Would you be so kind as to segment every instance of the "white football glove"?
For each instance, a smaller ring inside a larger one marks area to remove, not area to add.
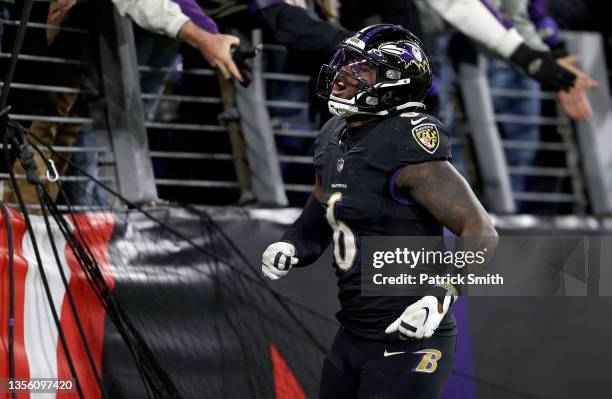
[[[443,297],[442,312],[439,311],[439,303],[438,298],[432,295],[425,296],[416,302],[407,307],[400,317],[399,317],[385,329],[385,334],[391,334],[399,331],[400,338],[405,339],[407,338],[426,339],[431,337],[439,326],[443,318],[457,297],[449,294]]]
[[[276,242],[267,247],[262,256],[262,273],[268,278],[272,280],[276,280],[284,276],[289,272],[290,268],[298,262],[298,258],[294,257],[296,249],[294,245],[286,242]]]

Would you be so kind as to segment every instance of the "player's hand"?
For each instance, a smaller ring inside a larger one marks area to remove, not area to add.
[[[295,252],[296,250],[294,245],[286,242],[276,242],[267,247],[262,256],[262,273],[271,280],[276,280],[286,275],[293,265],[297,264],[298,260],[295,256]]]
[[[530,76],[537,80],[544,85],[550,87],[555,91],[562,90],[569,90],[574,84],[576,80],[576,75],[564,67],[558,64],[550,52],[540,51],[533,49],[523,43],[515,51],[509,59]]]
[[[457,297],[449,294],[439,298],[432,295],[425,296],[416,302],[407,307],[400,317],[399,317],[385,329],[385,334],[392,334],[398,332],[403,339],[407,338],[426,339],[431,337]]]

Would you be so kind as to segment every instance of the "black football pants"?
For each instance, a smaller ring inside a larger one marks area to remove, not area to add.
[[[341,328],[335,338],[331,349],[324,362],[319,394],[319,399],[435,399],[440,396],[452,369],[456,350],[456,330],[437,332],[431,339],[386,342],[363,339],[350,334]]]

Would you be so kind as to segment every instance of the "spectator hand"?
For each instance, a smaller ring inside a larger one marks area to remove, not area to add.
[[[557,94],[558,99],[564,111],[570,118],[579,122],[588,122],[592,116],[592,109],[584,89],[581,89],[574,87],[568,91],[561,90]]]
[[[237,66],[231,54],[231,47],[240,43],[239,38],[231,35],[221,34],[217,34],[210,40],[202,40],[199,44],[198,49],[211,66],[215,67],[221,72],[225,79],[233,78],[241,82],[245,81]]]
[[[48,22],[52,22],[57,20],[64,16],[68,11],[68,10],[76,4],[76,0],[52,0],[50,4],[49,11],[47,18]]]
[[[236,45],[232,45],[230,52],[231,52],[233,60],[237,66],[243,78],[241,85],[245,88],[249,86],[252,81],[252,67],[249,61],[249,59],[253,58],[258,55],[262,48],[262,44],[249,49],[242,49]]]
[[[599,87],[598,82],[594,80],[575,65],[581,58],[577,55],[570,55],[557,59],[557,63],[567,70],[573,73],[577,78],[575,85],[576,87],[584,89],[595,89]]]
[[[574,87],[568,91],[560,91],[556,94],[563,109],[570,118],[579,122],[586,122],[590,120],[592,116],[592,107],[586,94],[586,90],[595,89],[600,85],[594,80],[575,66],[579,60],[579,56],[575,55],[570,55],[557,60],[558,64],[574,73],[578,77]]]
[[[555,91],[560,90],[569,90],[574,84],[577,76],[556,62],[550,52],[547,52],[535,50],[522,43],[509,58],[526,73],[544,85],[553,88]]]
[[[239,38],[231,35],[221,34],[214,34],[201,29],[192,22],[188,21],[181,28],[177,36],[197,49],[211,66],[219,70],[225,79],[235,79],[243,83],[243,78],[233,59],[230,51],[232,46],[240,43]]]

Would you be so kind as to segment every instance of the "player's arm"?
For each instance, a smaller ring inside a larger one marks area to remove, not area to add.
[[[447,160],[433,160],[431,161],[405,166],[396,180],[396,186],[411,197],[416,202],[425,208],[440,222],[456,234],[465,237],[480,237],[470,245],[483,246],[493,249],[496,245],[498,235],[487,213],[478,200],[467,183]],[[459,294],[458,287],[450,285],[429,287],[426,294],[418,301],[408,306],[401,316],[387,327],[386,334],[398,333],[402,336],[417,338],[427,338],[431,337]]]
[[[413,200],[425,208],[442,224],[457,235],[469,237],[497,237],[497,233],[488,214],[478,200],[465,180],[448,161],[433,161],[405,166],[396,180],[396,186],[404,192],[408,193]]]
[[[442,224],[457,235],[471,238],[462,242],[465,250],[476,251],[487,247],[487,252],[491,257],[497,245],[498,235],[487,212],[476,197],[469,185],[465,180],[449,162],[444,160],[436,160],[405,166],[398,177],[396,185],[420,205],[426,209]]]
[[[486,46],[517,66],[524,72],[541,83],[557,90],[568,90],[573,86],[577,76],[571,71],[557,63],[550,52],[537,50],[527,45],[523,38],[507,19],[494,7],[480,0],[427,0],[428,4],[444,18],[447,22],[467,36]]]
[[[308,199],[299,217],[281,237],[281,241],[292,244],[296,248],[295,255],[298,259],[296,266],[299,267],[306,266],[314,262],[322,254],[329,244],[332,236],[332,232],[325,215],[325,208],[322,203],[324,195],[320,180],[317,175],[313,192]]]
[[[291,267],[295,266],[299,267],[306,266],[314,262],[324,252],[331,240],[331,230],[325,219],[325,210],[322,204],[323,194],[320,180],[317,176],[313,192],[308,199],[299,217],[282,236],[280,241],[272,244],[264,251],[262,258],[262,273],[273,281],[287,274]]]

